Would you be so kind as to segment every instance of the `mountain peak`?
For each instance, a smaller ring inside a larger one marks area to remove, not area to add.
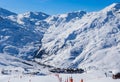
[[[77,18],[81,18],[87,13],[84,11],[73,11],[75,12],[68,13],[68,17],[66,17],[66,21],[69,21],[74,18],[79,17]]]
[[[73,11],[75,12],[70,12],[65,14],[61,14],[57,16],[60,18],[65,18],[66,20],[66,22],[68,22],[73,19],[76,18],[81,18],[87,13],[84,11]]]
[[[61,14],[57,16],[63,17],[67,17],[73,15],[76,17],[80,17],[78,16],[82,14],[86,14],[86,12],[85,11],[76,11],[72,12],[69,12],[65,14]]]
[[[16,15],[16,13],[12,12],[2,8],[0,8],[0,16],[5,16]]]
[[[112,11],[110,10],[116,11],[120,10],[120,3],[113,3],[113,4],[109,6],[102,10],[105,11]]]
[[[25,16],[23,17],[28,17],[36,19],[42,20],[50,16],[46,14],[41,12],[27,12],[23,14]]]
[[[111,8],[120,9],[120,3],[113,3],[113,4],[109,6]]]

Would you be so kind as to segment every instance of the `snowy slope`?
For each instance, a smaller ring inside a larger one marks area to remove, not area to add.
[[[27,72],[28,69],[30,73],[31,71],[31,73],[36,71],[39,72],[44,73],[42,72],[47,73],[47,70],[49,69],[45,68],[43,69],[43,66],[40,66],[40,65],[36,63],[31,61],[27,61],[13,56],[5,54],[0,54],[0,76],[3,75],[1,71],[4,70],[8,70],[8,71],[12,70],[10,75],[12,75],[17,74],[15,75],[19,74],[17,75]],[[20,72],[15,72],[15,70],[18,70]],[[42,68],[43,70],[41,70]]]
[[[24,60],[18,58],[5,54],[0,54],[0,69],[4,68],[8,68],[6,67],[10,68],[11,67],[12,68],[17,67],[28,68],[32,68],[32,63],[29,62],[29,63],[28,62]],[[27,64],[23,63],[26,62]],[[29,65],[28,64],[31,64]]]
[[[12,76],[27,75],[25,76],[34,75],[45,75],[50,73],[48,70],[49,68],[38,64],[38,63],[31,61],[24,60],[20,58],[15,57],[10,55],[4,54],[0,54],[0,81],[3,82],[5,81],[6,82],[5,80],[3,81],[1,81],[1,78],[5,76],[9,77],[10,75],[10,77]],[[35,73],[36,73],[37,71],[37,74],[32,74]],[[4,74],[3,72],[4,70]]]
[[[0,53],[4,53],[20,57],[26,57],[26,56],[28,57],[32,55],[31,53],[33,53],[34,50],[38,49],[40,42],[39,43],[40,38],[42,38],[43,33],[41,32],[35,32],[35,29],[28,29],[24,28],[24,26],[17,24],[17,23],[10,20],[6,18],[2,18],[1,16],[0,23],[0,45],[1,43],[0,48]],[[32,49],[33,51],[31,51]],[[35,47],[36,46],[38,47]]]
[[[41,12],[29,12],[21,14],[16,15],[18,14],[12,13],[12,12],[2,8],[0,8],[0,45],[1,43],[0,48],[0,53],[3,53],[19,57],[26,59],[33,58],[34,54],[35,51],[39,49],[39,47],[41,44],[41,42],[40,42],[42,38],[44,33],[47,29],[48,28],[48,24],[46,22],[42,21],[50,16],[46,14]]]
[[[55,36],[56,34],[57,36],[60,32],[64,31],[64,28],[63,28],[59,30],[58,31],[57,27],[64,27],[67,23],[68,25],[70,21],[71,22],[73,23],[77,20],[81,19],[86,13],[85,11],[75,11],[77,12],[73,12],[59,15],[55,15],[51,16],[44,20],[45,21],[49,24],[49,28],[46,32],[44,33],[47,33],[48,33],[49,37],[47,37],[48,41],[50,39],[51,40],[55,38],[56,36],[55,37],[52,33],[56,32]],[[41,57],[41,53],[39,56],[39,52],[40,50],[38,50],[38,54],[37,52],[36,57]],[[45,51],[43,50],[41,50],[41,52]],[[44,44],[44,41],[41,43]],[[43,36],[45,37],[46,35],[46,34]],[[49,31],[49,30],[50,28],[50,34]]]
[[[66,23],[62,23],[57,26],[54,25],[49,27],[42,40],[42,46],[37,55],[37,57],[39,57],[41,58],[41,62],[51,65],[61,67],[80,67],[84,68],[105,69],[114,69],[119,68],[120,64],[119,61],[120,63],[119,57],[120,59],[120,23],[120,5],[119,3],[115,3],[98,12],[94,12],[88,13],[84,15],[79,19],[74,19]],[[64,14],[62,17],[66,17]]]
[[[29,75],[20,75],[22,74],[10,75],[11,76],[7,75],[8,76],[4,75],[0,75],[0,81],[3,82],[9,82],[7,81],[12,82],[17,82],[15,81],[20,82],[41,82],[39,81],[44,82],[49,82],[47,81],[53,82],[70,82],[69,79],[71,76],[73,80],[73,82],[81,82],[81,79],[83,79],[83,82],[119,82],[120,80],[120,79],[112,79],[112,77],[105,77],[105,75],[101,73],[97,72],[94,73],[80,74],[52,74],[44,76],[35,76],[31,75],[33,76]],[[58,76],[57,75],[59,75],[59,79]],[[61,81],[60,80],[61,77]]]

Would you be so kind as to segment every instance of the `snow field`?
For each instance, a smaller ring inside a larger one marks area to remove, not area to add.
[[[77,74],[51,74],[44,76],[39,76],[35,75],[37,76],[33,75],[1,75],[0,78],[0,82],[67,82],[68,79],[68,82],[70,82],[69,79],[71,76],[73,80],[73,82],[81,82],[81,79],[83,79],[83,82],[120,82],[120,79],[112,79],[112,77],[110,76],[107,77],[103,74],[105,73],[100,72],[102,73],[98,72],[92,72],[94,73],[91,72],[87,72],[89,73]]]
[[[34,76],[28,75],[30,76],[24,75],[16,75],[18,76],[14,75],[16,76],[0,76],[0,82],[49,82],[47,81],[52,82],[59,82],[57,78],[57,77],[51,75],[49,76],[50,75],[46,76]]]

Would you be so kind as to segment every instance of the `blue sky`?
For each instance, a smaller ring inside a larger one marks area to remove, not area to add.
[[[21,13],[31,11],[39,11],[44,12],[48,14],[58,14],[70,12],[74,11],[83,10],[90,12],[91,11],[96,11],[100,10],[109,5],[113,3],[120,2],[120,0],[0,0],[0,7],[10,10],[17,13]]]

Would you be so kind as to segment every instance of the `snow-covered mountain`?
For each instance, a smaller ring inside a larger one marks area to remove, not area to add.
[[[32,58],[34,54],[35,51],[38,50],[41,44],[41,42],[40,42],[42,38],[44,33],[47,29],[47,24],[41,20],[43,20],[50,16],[41,12],[29,12],[22,14],[18,14],[18,15],[13,13],[9,13],[11,12],[7,10],[1,8],[0,14],[1,12],[2,14],[0,16],[0,45],[1,43],[0,48],[0,53],[3,53],[15,56],[24,58],[25,59]],[[41,24],[41,25],[39,24],[40,22]]]
[[[66,23],[73,19],[78,18],[80,18],[86,13],[83,11],[79,12],[76,12],[64,14],[65,17],[62,15],[51,16],[41,12],[28,12],[21,14],[11,14],[7,16],[1,16],[0,19],[1,19],[0,24],[0,44],[1,42],[0,49],[0,53],[3,53],[15,56],[24,58],[25,59],[33,58],[36,52],[36,50],[38,50],[41,45],[41,40],[44,34],[50,26],[57,25],[58,25],[64,22]],[[8,11],[3,9],[3,10],[0,12],[3,13],[2,11]],[[9,10],[8,12],[10,12]]]
[[[32,49],[34,52],[35,46],[35,42],[38,42],[42,36],[39,36],[43,34],[41,34],[36,32],[36,34],[33,29],[33,31],[29,29],[27,29],[20,25],[14,22],[13,22],[10,20],[6,18],[2,18],[1,16],[0,23],[0,45],[1,43],[0,48],[0,53],[4,53],[16,56],[20,55],[19,56],[19,57],[23,56],[23,57],[27,55],[25,54],[31,52]],[[28,58],[31,54],[27,54]]]
[[[12,55],[26,59],[33,58],[38,61],[42,63],[47,64],[54,66],[61,67],[80,67],[92,69],[91,68],[97,69],[99,68],[106,69],[119,68],[120,64],[119,65],[120,59],[119,61],[120,55],[119,57],[120,51],[120,3],[115,3],[97,12],[91,12],[87,13],[84,11],[79,11],[58,15],[53,15],[51,16],[41,12],[29,12],[21,14],[10,13],[10,11],[3,10],[0,10],[0,22],[0,53],[2,53]],[[6,11],[6,13],[2,12]]]
[[[50,24],[50,26],[54,26],[57,27],[62,24],[65,24],[71,21],[75,21],[73,20],[82,18],[82,16],[83,16],[87,13],[84,11],[75,11],[77,12],[72,12],[64,14],[56,15],[51,16],[45,20],[46,22]]]
[[[60,17],[64,19],[69,22],[59,22],[60,20],[54,24],[49,27],[42,40],[42,46],[36,56],[37,57],[41,59],[39,60],[43,63],[55,66],[62,67],[82,67],[93,68],[97,69],[100,68],[105,69],[119,68],[120,64],[119,61],[120,63],[119,57],[120,59],[120,23],[120,3],[115,3],[111,5],[98,12],[91,12],[80,16],[80,18],[75,18],[68,21],[67,19],[66,19],[69,14],[65,15],[59,15],[58,17],[54,17],[54,15],[50,20],[50,18],[48,19],[52,22],[53,19],[56,20]],[[56,24],[59,23],[58,25]]]
[[[25,25],[28,26],[32,27],[33,25],[33,27],[38,26],[39,26],[39,22],[44,20],[45,19],[49,17],[50,16],[46,14],[41,12],[27,12],[25,13],[16,15],[18,16],[15,15],[9,16],[9,20],[10,19],[13,21],[17,21],[18,24],[21,24],[25,26]]]
[[[2,17],[13,15],[17,15],[17,14],[7,10],[2,8],[0,8],[0,16],[4,16]]]

